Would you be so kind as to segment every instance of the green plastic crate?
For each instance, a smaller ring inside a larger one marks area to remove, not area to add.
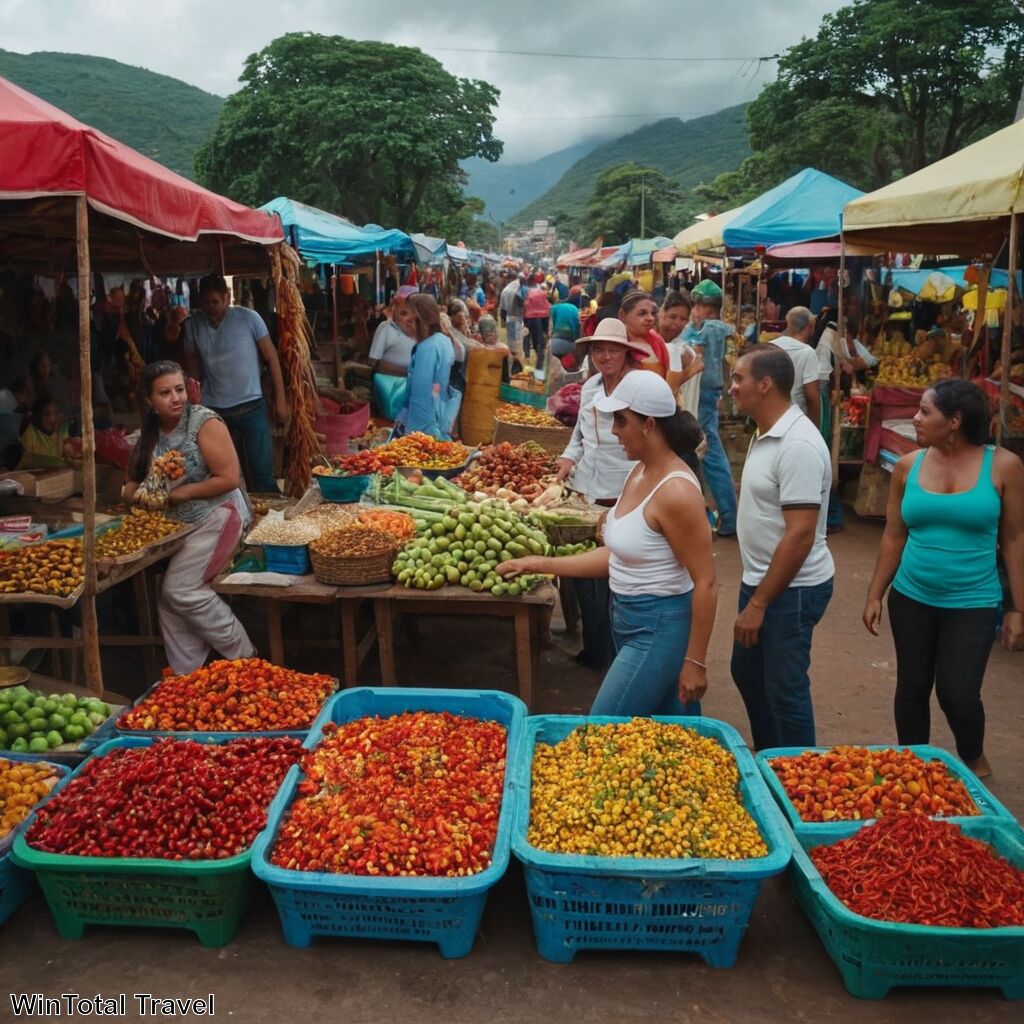
[[[249,903],[251,849],[231,858],[215,861],[175,861],[153,858],[103,858],[51,854],[31,848],[24,839],[36,815],[32,815],[15,841],[11,855],[16,865],[34,872],[49,905],[59,934],[66,939],[82,938],[86,925],[144,926],[193,930],[204,947],[219,947],[231,942]],[[92,756],[101,757],[116,747],[150,746],[155,738],[121,737],[101,745]],[[74,776],[70,776],[53,789],[54,795]]]
[[[877,921],[852,912],[830,890],[806,852],[818,845],[830,845],[850,835],[849,829],[839,826],[812,834],[790,835],[793,852],[791,867],[797,900],[838,968],[848,992],[864,999],[883,999],[894,986],[997,987],[1010,999],[1024,999],[1024,926],[983,929],[925,926]],[[959,826],[967,836],[989,842],[1003,857],[1024,869],[1024,833],[1013,821],[990,819],[961,819]]]
[[[547,396],[542,392],[533,392],[506,384],[501,384],[499,394],[500,401],[512,404],[522,404],[541,409],[547,409]]]

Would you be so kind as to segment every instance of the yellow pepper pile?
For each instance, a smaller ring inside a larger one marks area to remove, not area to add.
[[[49,791],[57,780],[56,772],[52,766],[42,762],[23,763],[0,758],[0,840],[25,819],[33,808]]]
[[[549,852],[614,857],[659,858],[720,858],[736,860],[766,856],[768,851],[757,826],[738,796],[739,774],[734,756],[713,739],[681,726],[635,717],[628,723],[580,726],[556,745],[537,743],[532,769],[531,813],[527,840],[535,847]]]

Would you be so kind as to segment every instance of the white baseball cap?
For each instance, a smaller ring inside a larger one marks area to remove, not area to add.
[[[625,375],[611,395],[601,397],[595,402],[595,406],[600,412],[609,413],[628,409],[640,415],[658,418],[674,415],[677,409],[675,398],[671,389],[664,379],[658,373],[642,370],[633,370]]]

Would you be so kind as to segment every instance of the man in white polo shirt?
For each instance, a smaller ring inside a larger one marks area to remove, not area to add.
[[[791,392],[791,400],[812,422],[816,427],[820,427],[820,390],[818,357],[810,342],[816,323],[815,317],[807,307],[797,306],[790,309],[786,317],[786,333],[770,342],[785,351],[790,357],[794,366],[794,381]]]
[[[730,671],[746,705],[755,748],[815,745],[815,729],[808,673],[813,629],[825,611],[833,591],[834,564],[826,542],[826,517],[831,478],[830,455],[817,426],[790,401],[794,378],[793,363],[783,349],[767,343],[746,350],[733,369],[730,393],[737,411],[752,418],[759,429],[750,446],[742,474],[737,528],[743,571]]]

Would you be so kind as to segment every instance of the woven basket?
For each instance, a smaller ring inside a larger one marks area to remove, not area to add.
[[[567,427],[539,427],[509,423],[495,418],[494,444],[499,444],[506,441],[514,445],[532,441],[544,448],[548,453],[556,457],[561,456],[572,436],[572,430]]]
[[[310,560],[315,577],[321,583],[332,585],[353,586],[389,582],[392,577],[391,568],[397,551],[404,543],[389,535],[392,544],[388,550],[378,554],[359,556],[348,556],[328,555],[316,550],[316,542],[311,543],[309,549]]]

